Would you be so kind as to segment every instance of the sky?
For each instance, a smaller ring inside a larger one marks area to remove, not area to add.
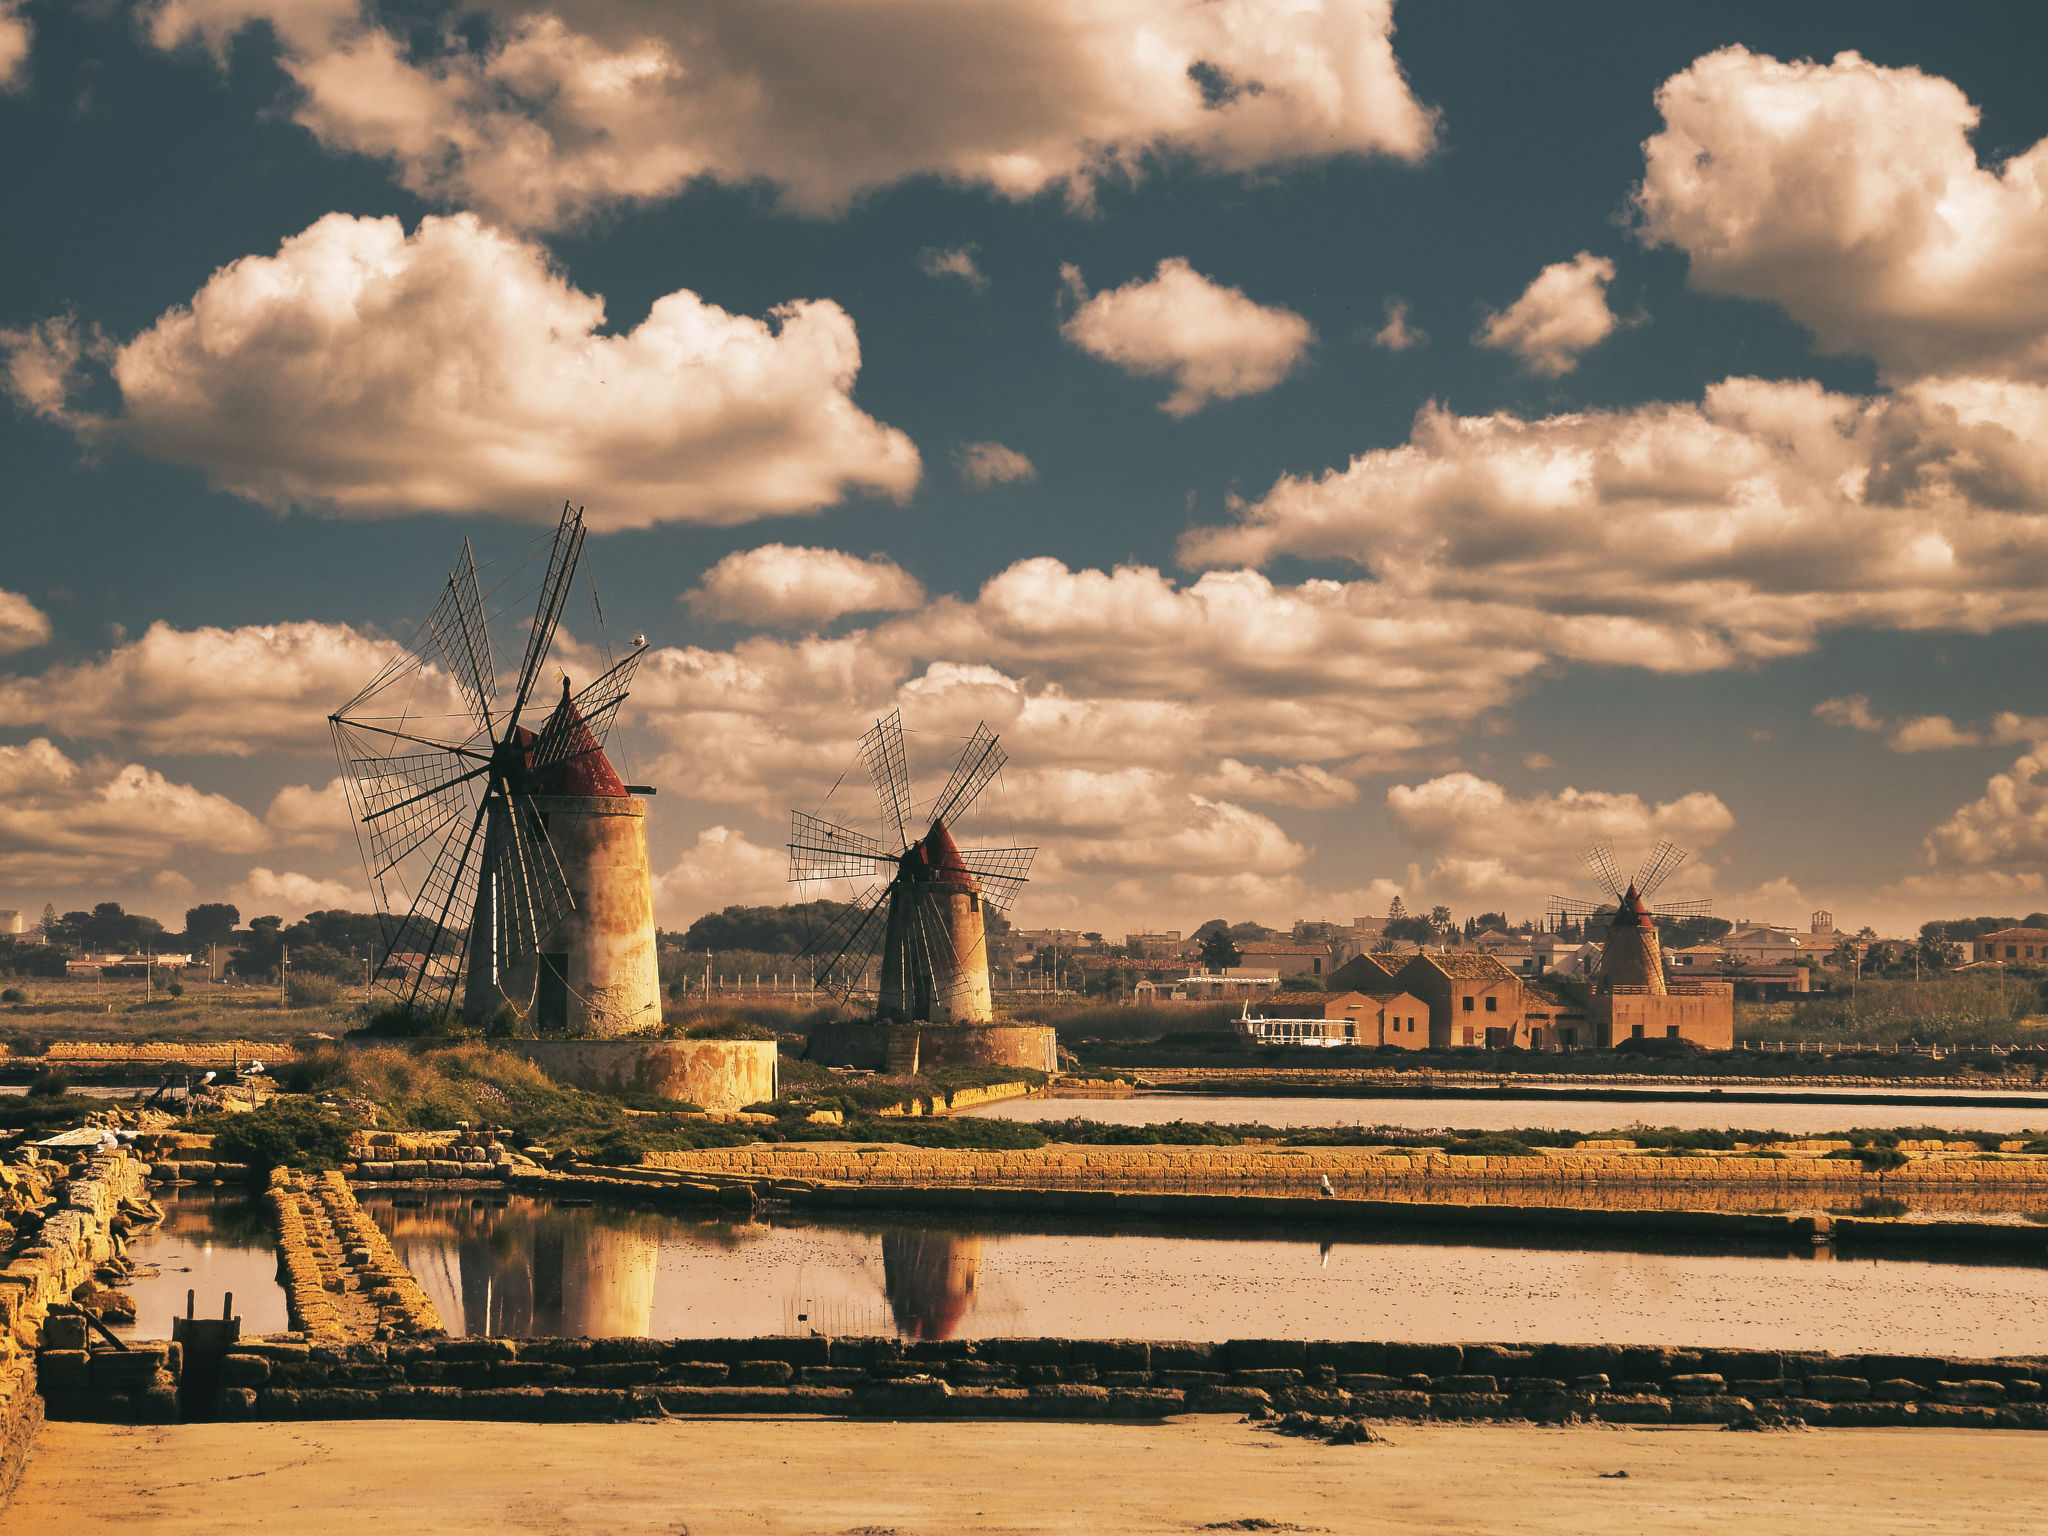
[[[1694,855],[1667,889],[1733,918],[1909,931],[1927,918],[2048,908],[2048,92],[2048,14],[2035,4],[1632,5],[1326,0],[800,0],[359,5],[358,0],[0,0],[0,908],[118,901],[172,923],[201,899],[284,915],[369,901],[326,722],[414,633],[468,539],[492,587],[499,660],[516,666],[536,550],[567,499],[586,509],[586,572],[554,659],[579,685],[635,633],[649,646],[611,746],[625,778],[659,788],[648,822],[660,922],[784,898],[790,807],[873,825],[856,741],[899,709],[926,794],[983,719],[1011,754],[971,832],[1040,848],[1016,921],[1106,931],[1381,914],[1390,902],[1536,917],[1550,893],[1593,895],[1578,852],[1606,841],[1624,866],[1666,837]]]

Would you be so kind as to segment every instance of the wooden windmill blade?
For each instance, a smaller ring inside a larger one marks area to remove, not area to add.
[[[934,806],[931,821],[951,824],[971,807],[987,784],[1004,766],[1008,758],[997,738],[984,723],[979,724],[960,756],[953,774]]]
[[[1035,847],[977,848],[959,850],[961,863],[977,879],[985,905],[1006,916],[1028,878],[1029,867],[1037,851]]]
[[[603,749],[620,708],[629,695],[631,682],[645,651],[637,648],[605,671],[573,696],[571,710],[556,710],[546,722],[529,755],[530,769],[536,771]]]
[[[488,633],[476,564],[470,542],[465,538],[460,562],[448,579],[442,596],[425,621],[448,674],[456,683],[486,734],[492,730],[491,706],[497,695],[496,664]]]
[[[792,827],[789,845],[791,882],[803,882],[816,880],[873,878],[879,868],[889,866],[897,858],[869,835],[800,811],[792,811]]]
[[[898,849],[907,848],[911,840],[908,835],[912,811],[911,786],[903,742],[900,711],[894,711],[863,736],[860,746],[860,753],[876,791],[886,833],[894,834]]]
[[[1616,908],[1614,902],[1599,902],[1553,894],[1548,900],[1546,911],[1550,914],[1565,918],[1578,919],[1614,914]]]
[[[881,945],[881,929],[886,916],[888,885],[872,887],[851,903],[799,953],[798,961],[808,958],[820,962],[813,971],[814,984],[847,1000],[858,988]]]
[[[1582,850],[1581,859],[1598,884],[1618,899],[1625,893],[1625,886],[1614,860],[1611,848],[1605,843],[1596,843]]]
[[[549,565],[540,589],[539,600],[506,730],[516,728],[521,713],[531,701],[540,670],[552,644],[585,538],[582,510],[566,502],[550,550]]]
[[[1639,895],[1646,899],[1669,878],[1688,857],[1688,852],[1667,840],[1660,840],[1645,858],[1637,873],[1634,883]]]
[[[1657,903],[1652,909],[1654,915],[1660,918],[1684,919],[1711,915],[1713,904],[1711,898]]]
[[[513,921],[498,926],[493,935],[492,960],[501,974],[538,952],[541,943],[574,908],[574,900],[540,814],[529,797],[512,792],[505,799],[505,820],[509,834],[500,845],[498,872],[509,894],[508,905]]]

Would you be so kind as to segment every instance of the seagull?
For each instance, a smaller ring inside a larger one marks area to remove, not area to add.
[[[1320,1192],[1327,1197],[1334,1197],[1336,1192],[1326,1173],[1320,1176]]]
[[[203,1084],[213,1082],[217,1074],[215,1070],[208,1070],[199,1081]]]

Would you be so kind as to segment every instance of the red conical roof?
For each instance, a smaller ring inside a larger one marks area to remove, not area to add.
[[[599,797],[625,797],[627,789],[575,707],[566,675],[561,699],[540,735],[543,740],[566,734],[566,756],[535,770],[534,794]]]

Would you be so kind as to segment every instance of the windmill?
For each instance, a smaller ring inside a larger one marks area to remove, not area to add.
[[[1707,915],[1712,902],[1696,900],[1648,904],[1648,900],[1688,857],[1688,852],[1667,841],[1659,841],[1648,853],[1632,879],[1624,883],[1609,846],[1595,843],[1580,855],[1597,883],[1609,892],[1612,899],[1605,903],[1552,895],[1548,913],[1556,918],[1583,922],[1587,918],[1607,917],[1609,925],[1600,971],[1600,982],[1611,991],[1617,985],[1665,995],[1661,946],[1656,932],[1657,922]]]
[[[893,712],[863,736],[859,754],[876,791],[880,825],[879,837],[794,810],[790,844],[790,881],[887,878],[863,892],[804,952],[816,961],[816,983],[848,1000],[865,988],[878,953],[881,961],[874,1005],[879,1021],[983,1024],[993,1018],[985,938],[986,910],[1006,913],[1026,880],[1035,847],[958,848],[951,833],[1007,761],[997,737],[982,723],[967,743],[925,820],[918,810],[907,769],[900,712]],[[913,841],[912,833],[921,822],[927,829]]]
[[[583,1024],[611,1034],[660,1022],[644,825],[646,788],[623,785],[602,750],[645,648],[643,639],[574,695],[564,674],[561,695],[537,733],[521,722],[537,706],[541,681],[585,539],[582,509],[566,505],[551,540],[519,671],[509,698],[502,698],[487,602],[469,543],[423,625],[361,692],[329,717],[342,777],[385,938],[374,982],[390,1001],[412,1013],[437,1016],[456,1002],[473,1018],[491,1017],[508,1001],[543,1032]]]

